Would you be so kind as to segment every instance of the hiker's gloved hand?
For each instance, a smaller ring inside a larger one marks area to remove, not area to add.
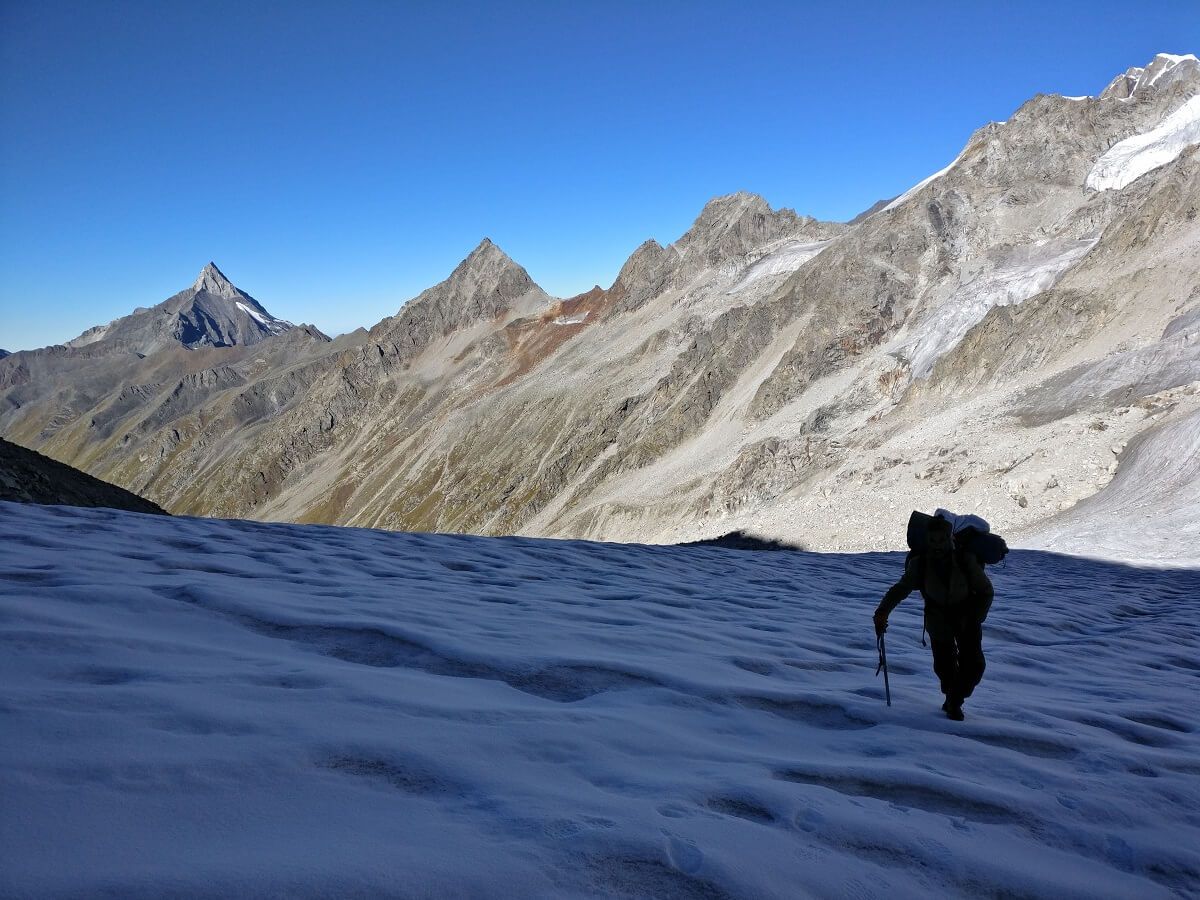
[[[876,635],[882,635],[887,629],[888,614],[881,609],[877,609],[873,617]]]

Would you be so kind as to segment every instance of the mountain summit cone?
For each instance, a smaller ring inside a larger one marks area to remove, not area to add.
[[[202,269],[192,287],[192,291],[205,292],[226,298],[241,297],[249,297],[245,293],[238,289],[218,267],[215,263],[210,261]]]

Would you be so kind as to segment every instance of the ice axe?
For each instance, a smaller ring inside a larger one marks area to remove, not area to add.
[[[886,657],[884,634],[882,632],[877,635],[877,644],[879,655],[879,661],[876,673],[877,677],[882,671],[885,687],[885,694],[887,706],[891,707],[890,687]]]

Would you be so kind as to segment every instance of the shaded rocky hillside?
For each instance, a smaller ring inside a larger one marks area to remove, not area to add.
[[[611,286],[563,299],[546,296],[522,267],[485,239],[450,276],[371,329],[333,341],[304,326],[221,347],[175,339],[159,350],[141,327],[110,325],[100,340],[0,359],[0,431],[153,498],[175,512],[431,530],[677,542],[747,529],[819,549],[896,546],[909,508],[947,505],[981,513],[1009,532],[1033,529],[1104,490],[1141,435],[1166,434],[1200,408],[1200,67],[1195,57],[1160,55],[1148,67],[1125,72],[1096,97],[1036,96],[1003,121],[982,126],[947,167],[847,224],[818,222],[744,193],[713,199],[685,235],[667,246],[649,240],[634,251]],[[1168,521],[1180,502],[1179,470],[1153,486],[1148,502]],[[243,296],[234,286],[206,285],[203,273],[191,296]]]
[[[166,514],[159,506],[135,494],[86,474],[59,462],[0,438],[0,500],[15,502],[107,508],[143,513]]]

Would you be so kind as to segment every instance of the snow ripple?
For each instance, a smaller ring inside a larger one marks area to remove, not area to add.
[[[1094,897],[1186,895],[1200,881],[1200,723],[1191,700],[1200,677],[1200,571],[1147,569],[1018,550],[994,574],[998,598],[986,627],[989,673],[960,724],[946,721],[920,635],[920,603],[902,604],[889,631],[894,707],[882,704],[869,613],[901,566],[901,554],[828,555],[411,534],[177,518],[0,503],[0,717],[0,895],[27,895],[721,897],[1000,895]]]

